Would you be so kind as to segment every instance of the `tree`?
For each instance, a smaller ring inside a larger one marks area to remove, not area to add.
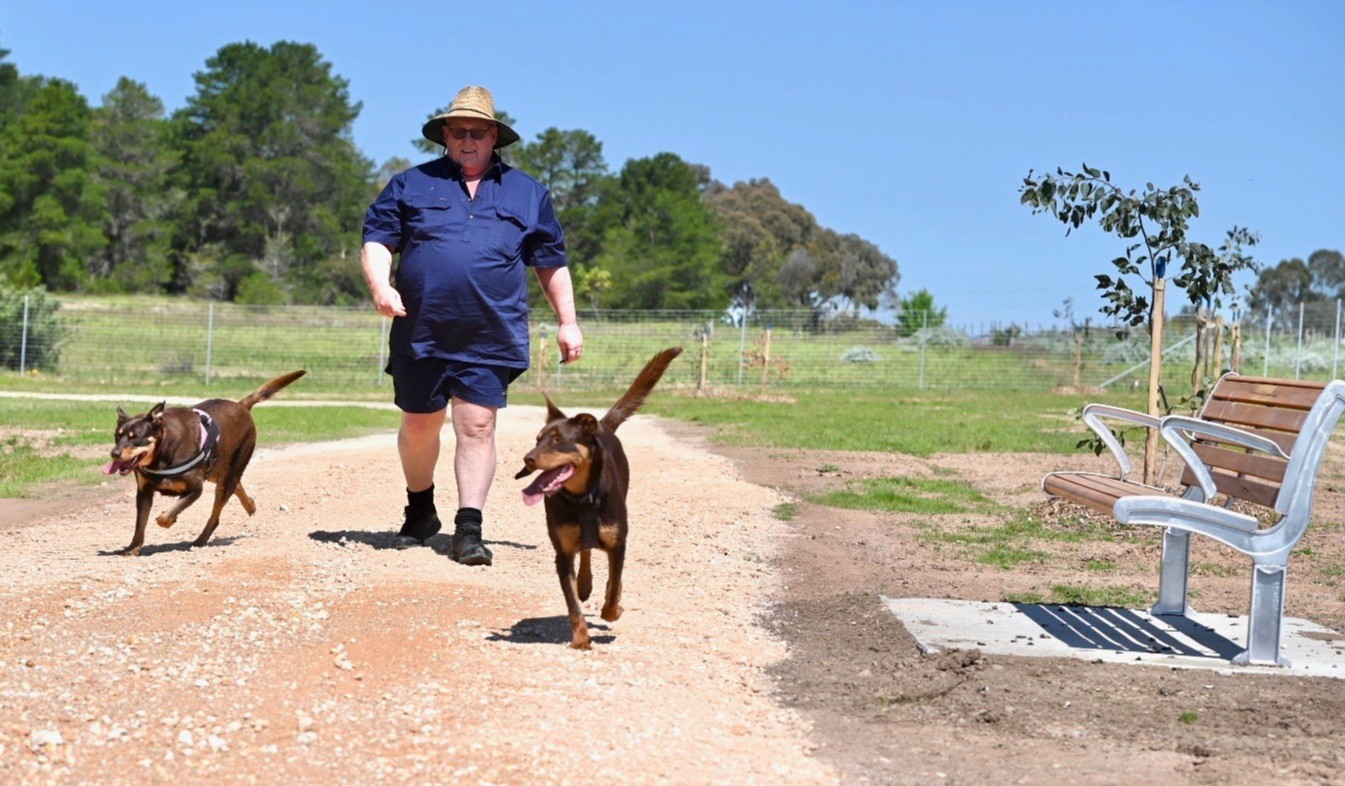
[[[1323,301],[1345,298],[1345,257],[1338,251],[1322,249],[1312,253],[1306,262],[1300,258],[1283,260],[1275,266],[1263,268],[1259,273],[1256,283],[1249,289],[1248,307],[1254,311],[1262,312],[1269,308],[1277,312],[1291,311],[1299,304],[1310,304]]]
[[[912,336],[922,329],[942,327],[947,317],[947,308],[936,308],[933,295],[927,289],[921,289],[900,301],[900,309],[897,315],[896,334],[903,337]]]
[[[532,142],[520,142],[505,149],[511,152],[514,165],[536,178],[548,188],[557,216],[565,231],[567,249],[572,263],[583,265],[592,261],[599,251],[602,237],[595,229],[597,203],[605,183],[610,179],[602,150],[602,144],[591,133],[581,130],[560,130],[550,126]]]
[[[732,288],[751,287],[756,305],[768,309],[802,304],[812,306],[812,278],[817,272],[816,243],[822,230],[811,213],[799,205],[785,201],[772,181],[763,178],[737,182],[731,188],[713,180],[705,190],[704,199],[715,211],[724,227],[724,251],[721,266],[725,273],[733,277]],[[799,277],[806,269],[807,279]]]
[[[624,308],[721,309],[728,301],[728,279],[718,267],[722,248],[721,225],[700,196],[709,176],[672,153],[661,153],[653,157],[629,160],[615,183],[605,192],[599,218],[604,227],[602,248],[595,261],[612,274],[612,302]]]
[[[346,80],[335,75],[313,45],[279,41],[268,50],[250,42],[226,45],[195,76],[198,91],[173,118],[183,161],[183,187],[191,197],[186,251],[209,252],[200,258],[213,261],[200,274],[218,276],[224,285],[215,289],[232,294],[248,275],[264,274],[277,284],[301,290],[314,283],[316,263],[327,257],[353,257],[360,219],[369,195],[373,166],[355,147],[350,131],[361,105],[350,101]]]
[[[804,306],[815,309],[822,305],[814,284],[819,266],[814,254],[805,248],[799,247],[789,252],[776,275],[775,282],[789,305]]]
[[[92,112],[73,84],[57,79],[25,78],[23,110],[17,117],[7,118],[0,127],[0,223],[0,274],[20,288],[43,284],[58,291],[80,288],[90,277],[85,261],[96,259],[105,241],[102,234],[104,189],[96,177],[97,155],[88,138]]]
[[[1095,217],[1103,230],[1137,242],[1127,245],[1125,255],[1112,260],[1116,275],[1095,275],[1105,303],[1100,312],[1132,326],[1147,325],[1151,336],[1149,414],[1159,415],[1163,303],[1168,264],[1180,258],[1182,267],[1172,281],[1196,308],[1219,308],[1223,297],[1234,294],[1232,279],[1237,271],[1254,268],[1254,260],[1242,250],[1257,243],[1258,237],[1245,228],[1233,227],[1217,253],[1205,244],[1187,239],[1190,220],[1200,215],[1195,193],[1200,187],[1188,176],[1183,178],[1183,185],[1160,190],[1149,182],[1142,193],[1126,192],[1111,182],[1110,173],[1084,165],[1080,174],[1057,169],[1055,174],[1038,175],[1030,170],[1021,187],[1020,203],[1031,206],[1033,214],[1048,213],[1067,225],[1067,233]],[[1150,428],[1146,448],[1145,483],[1154,482],[1157,433]],[[1150,298],[1136,293],[1127,279],[1136,277],[1150,293]]]
[[[852,314],[857,316],[859,308],[877,309],[883,294],[894,290],[899,279],[896,262],[878,249],[875,245],[853,234],[839,236],[834,278],[826,279],[830,285],[824,293],[831,300],[839,299],[843,304],[848,304]]]
[[[169,184],[169,176],[178,158],[168,146],[162,101],[150,94],[144,85],[123,76],[94,113],[92,140],[99,153],[99,176],[105,187],[107,209],[103,230],[108,243],[91,265],[95,279],[108,282],[109,288],[121,291],[160,292],[171,280],[173,270],[170,256],[172,232],[171,217],[184,195]]]

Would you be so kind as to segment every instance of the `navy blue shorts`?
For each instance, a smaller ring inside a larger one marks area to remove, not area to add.
[[[393,377],[396,404],[402,411],[410,413],[433,413],[447,408],[451,396],[480,406],[501,408],[507,405],[507,388],[525,369],[467,363],[432,357],[419,359],[401,355],[391,355],[385,370]]]

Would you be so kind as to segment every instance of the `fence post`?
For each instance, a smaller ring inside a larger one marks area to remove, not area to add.
[[[919,372],[918,379],[918,389],[923,390],[925,387],[925,371],[926,349],[928,317],[928,309],[922,315],[922,324],[920,344]]]
[[[744,368],[745,362],[745,342],[747,315],[746,307],[744,308],[740,322],[740,348],[738,366],[738,377],[737,384],[741,387],[743,383]]]
[[[1268,367],[1271,348],[1271,332],[1273,321],[1273,307],[1267,307],[1266,328],[1265,349],[1263,365],[1263,377],[1269,377]]]
[[[700,335],[701,341],[701,357],[699,383],[697,389],[697,393],[705,396],[707,385],[708,353],[709,337],[709,330],[702,330]]]
[[[763,341],[762,364],[761,391],[761,395],[765,395],[767,386],[770,361],[771,328],[768,323],[764,328]]]
[[[380,324],[378,354],[378,364],[376,370],[376,386],[382,386],[384,383],[384,376],[383,372],[386,365],[386,353],[388,344],[387,335],[389,321],[386,316],[380,316]]]
[[[29,308],[30,296],[25,294],[24,299],[21,340],[20,343],[20,360],[19,371],[21,376],[26,373],[26,354],[29,319]]]
[[[1302,353],[1304,314],[1304,303],[1300,301],[1299,317],[1298,321],[1295,363],[1295,379],[1299,379]]]
[[[1339,378],[1337,373],[1338,367],[1340,338],[1341,316],[1341,299],[1336,299],[1336,318],[1333,345],[1333,365],[1331,378],[1335,379]]]
[[[212,300],[208,305],[207,345],[206,350],[205,377],[205,385],[209,387],[211,380],[211,371],[213,343],[214,303]]]

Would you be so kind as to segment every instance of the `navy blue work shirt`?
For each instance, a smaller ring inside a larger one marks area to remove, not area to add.
[[[497,156],[478,184],[475,199],[468,196],[460,168],[447,155],[394,176],[367,211],[363,227],[363,241],[381,243],[399,254],[393,282],[403,301],[407,316],[394,318],[389,340],[391,353],[419,358],[435,357],[464,362],[525,369],[530,365],[526,267],[553,268],[567,265],[563,234],[546,187],[524,172],[506,165]]]

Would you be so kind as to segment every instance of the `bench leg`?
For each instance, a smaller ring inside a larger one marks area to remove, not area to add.
[[[1158,601],[1148,612],[1154,615],[1185,615],[1191,610],[1187,603],[1190,549],[1190,533],[1168,528],[1164,532]]]
[[[1281,657],[1280,652],[1286,573],[1286,567],[1273,565],[1254,565],[1252,580],[1251,605],[1249,615],[1247,649],[1234,658],[1232,662],[1240,664],[1290,666],[1288,659]]]

